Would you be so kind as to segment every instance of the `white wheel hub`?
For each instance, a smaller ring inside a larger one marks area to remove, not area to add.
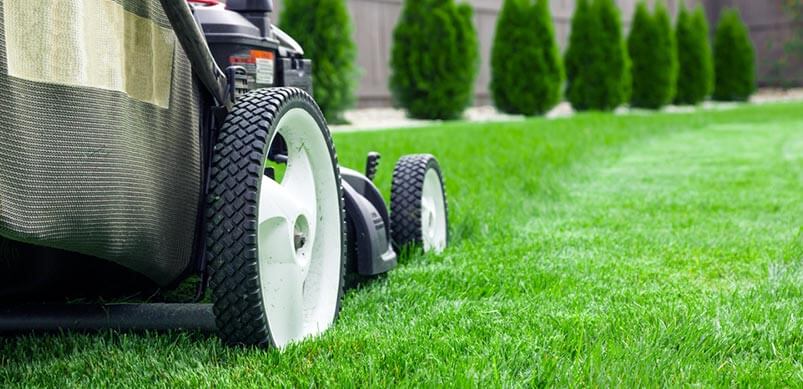
[[[339,194],[329,148],[317,122],[305,109],[293,108],[280,119],[274,137],[281,135],[287,146],[287,167],[280,183],[264,175],[261,182],[258,215],[258,261],[263,304],[274,345],[281,348],[294,341],[317,335],[332,325],[336,311],[340,292],[342,233]]]
[[[425,175],[422,191],[421,206],[421,225],[423,248],[425,252],[433,251],[437,253],[441,252],[446,246],[447,226],[445,206],[442,182],[439,175],[435,169],[429,169]]]

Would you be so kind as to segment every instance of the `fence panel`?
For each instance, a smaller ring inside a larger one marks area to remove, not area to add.
[[[393,30],[401,11],[403,0],[348,0],[354,26],[353,33],[358,49],[358,64],[361,70],[358,91],[358,105],[362,107],[391,105],[391,97],[388,89],[389,61]],[[802,28],[790,24],[782,9],[779,1],[729,0],[686,0],[689,5],[701,2],[705,5],[713,26],[721,8],[725,6],[738,6],[750,29],[758,54],[758,73],[760,83],[765,84],[778,75],[773,73],[782,50],[779,43],[790,37],[794,28]],[[481,65],[475,88],[475,104],[486,104],[490,102],[488,85],[490,80],[490,68],[489,61],[496,19],[503,0],[466,0],[475,7],[475,25],[480,43]],[[568,40],[571,16],[574,8],[575,0],[551,0],[550,4],[558,43],[563,50]],[[623,24],[626,30],[638,0],[614,0],[622,11]],[[803,66],[798,66],[794,74],[783,74],[779,76],[798,84],[803,83]],[[670,10],[674,15],[683,0],[665,0]],[[277,10],[276,15],[280,15],[281,3],[288,0],[274,0]]]

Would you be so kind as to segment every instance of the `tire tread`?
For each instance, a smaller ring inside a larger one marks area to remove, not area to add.
[[[405,246],[422,244],[423,238],[421,226],[421,200],[424,181],[427,171],[434,168],[444,183],[439,165],[435,157],[429,154],[405,155],[396,163],[393,174],[391,193],[391,210],[390,214],[391,224],[391,234],[394,247],[398,250],[402,250]],[[444,188],[444,204],[446,208],[447,222],[447,242],[448,240],[448,205],[446,201],[446,193]]]
[[[212,292],[213,310],[220,336],[225,343],[264,346],[273,345],[262,299],[258,270],[257,231],[257,219],[259,184],[263,174],[272,128],[283,107],[294,101],[312,105],[320,120],[325,124],[317,106],[309,95],[297,88],[272,88],[253,91],[241,97],[227,117],[220,131],[213,157],[207,201],[206,226],[207,239],[206,243],[209,278],[209,286]],[[331,137],[328,131],[323,131],[331,152],[342,203],[342,189],[337,161]],[[342,294],[344,261],[341,256],[340,287],[336,315],[339,310]],[[341,222],[345,220],[341,205]]]

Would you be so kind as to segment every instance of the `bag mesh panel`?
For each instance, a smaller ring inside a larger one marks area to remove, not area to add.
[[[19,241],[91,255],[115,262],[145,275],[161,284],[169,283],[188,267],[192,254],[201,183],[197,97],[188,60],[176,41],[173,59],[172,86],[168,109],[132,98],[121,91],[33,82],[8,75],[4,16],[0,16],[0,90],[4,94],[0,109],[0,236]],[[129,11],[165,26],[166,19],[157,0],[116,0]]]

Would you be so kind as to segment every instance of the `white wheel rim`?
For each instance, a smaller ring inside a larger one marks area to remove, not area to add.
[[[258,214],[258,260],[263,303],[273,343],[276,347],[283,348],[288,344],[321,333],[333,324],[339,297],[342,241],[339,195],[329,149],[317,122],[305,109],[292,108],[280,119],[275,134],[280,134],[287,144],[288,156],[287,167],[280,184],[267,176],[262,177]]]
[[[421,206],[422,239],[424,252],[428,252],[432,251],[438,253],[442,251],[446,246],[447,231],[446,214],[443,190],[443,186],[439,175],[435,169],[429,169],[425,175],[422,191]]]

